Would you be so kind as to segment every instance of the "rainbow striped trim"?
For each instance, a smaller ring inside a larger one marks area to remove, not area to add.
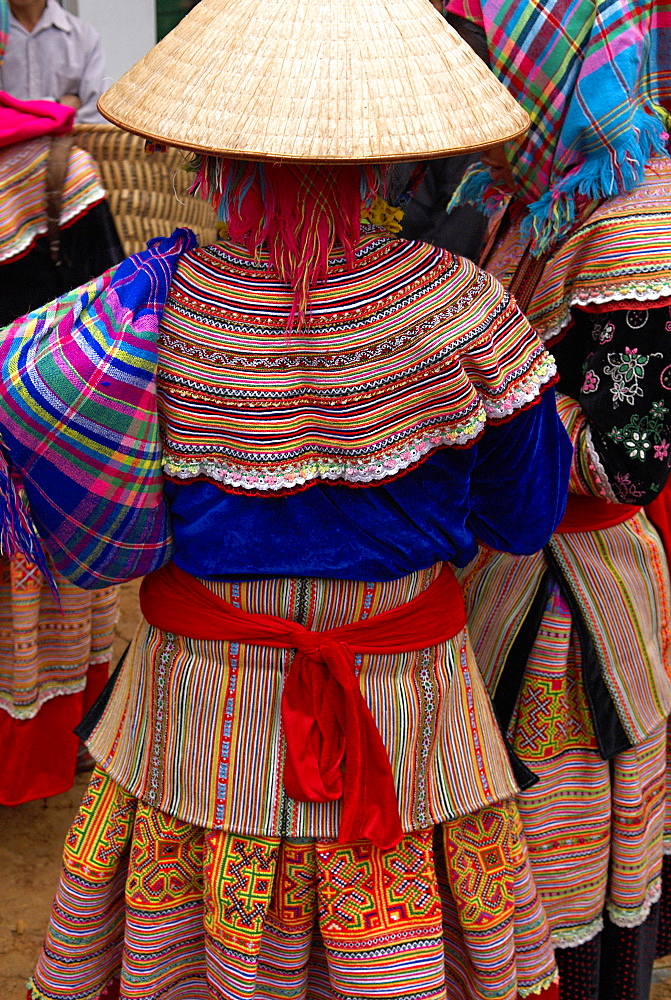
[[[292,302],[290,289],[273,275],[264,252],[254,256],[230,242],[185,254],[175,275],[162,321],[159,348],[159,401],[166,475],[177,480],[210,477],[232,492],[292,491],[318,480],[363,485],[394,477],[443,445],[467,446],[479,436],[487,420],[501,420],[533,401],[555,374],[554,361],[545,353],[529,325],[499,284],[467,261],[425,244],[397,239],[371,227],[356,248],[356,267],[350,271],[346,260],[332,259],[329,278],[312,292],[309,329],[287,334],[287,322]]]

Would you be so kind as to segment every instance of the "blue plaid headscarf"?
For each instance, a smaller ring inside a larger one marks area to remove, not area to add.
[[[666,0],[449,0],[445,8],[478,23],[485,29],[492,71],[529,113],[533,123],[528,134],[519,141],[507,144],[507,154],[518,186],[515,195],[528,206],[526,224],[534,253],[548,251],[571,228],[575,220],[576,198],[597,199],[631,191],[642,178],[645,163],[653,155],[666,155],[663,109],[671,110],[671,2]],[[485,167],[470,171],[454,199],[481,205],[490,193],[491,179]]]

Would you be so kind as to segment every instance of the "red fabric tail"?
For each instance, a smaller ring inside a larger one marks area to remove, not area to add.
[[[395,846],[402,837],[395,788],[386,750],[369,709],[361,695],[351,652],[344,644],[333,640],[320,643],[317,648],[303,651],[300,646],[286,681],[282,701],[282,717],[287,740],[283,785],[290,796],[299,801],[325,802],[343,798],[343,807],[338,840],[343,843],[365,838],[386,849]],[[305,645],[315,645],[310,638]]]

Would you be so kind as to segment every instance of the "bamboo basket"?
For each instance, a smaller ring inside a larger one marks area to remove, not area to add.
[[[75,127],[75,139],[78,145],[92,156],[98,167],[111,211],[125,252],[129,255],[144,249],[147,241],[156,236],[169,235],[176,227],[188,227],[194,231],[201,246],[217,241],[217,219],[210,205],[201,198],[188,195],[190,176],[181,169],[186,153],[170,147],[165,153],[146,154],[144,139],[107,124],[82,124]]]

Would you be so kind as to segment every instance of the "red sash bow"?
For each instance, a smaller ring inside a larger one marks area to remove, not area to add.
[[[282,716],[286,742],[284,785],[287,792],[295,800],[322,802],[344,799],[338,841],[344,843],[366,838],[385,850],[398,844],[402,834],[393,777],[387,753],[368,706],[361,694],[354,664],[354,654],[397,654],[437,645],[457,635],[467,624],[462,594],[451,567],[446,564],[436,581],[410,602],[370,618],[320,632],[311,631],[297,623],[277,616],[247,613],[229,604],[172,563],[146,577],[140,591],[141,610],[149,623],[165,631],[200,640],[222,640],[297,650],[283,689]]]

